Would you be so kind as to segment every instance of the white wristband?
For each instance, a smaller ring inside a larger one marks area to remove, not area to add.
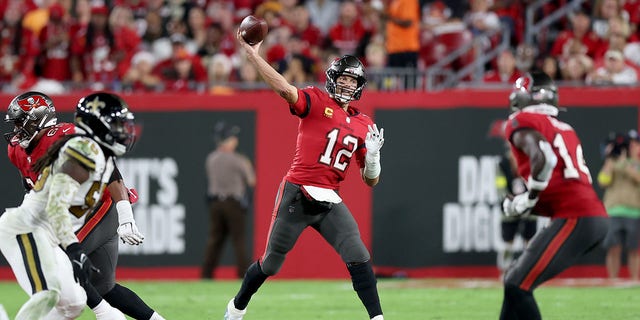
[[[367,153],[365,157],[365,164],[364,175],[366,178],[373,179],[377,178],[380,174],[381,170],[380,159],[380,154],[381,153],[377,152],[374,154]]]
[[[131,205],[129,201],[127,200],[121,200],[116,203],[116,208],[118,215],[119,226],[125,223],[135,222],[134,221],[133,214]]]
[[[549,180],[544,181],[540,181],[536,180],[531,176],[529,176],[527,186],[529,190],[533,190],[540,191],[544,190],[548,186]]]

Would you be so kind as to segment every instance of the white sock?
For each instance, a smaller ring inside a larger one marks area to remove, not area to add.
[[[234,299],[232,298],[229,302],[227,307],[229,311],[233,313],[233,315],[235,315],[240,316],[245,314],[246,312],[246,308],[245,310],[241,310],[236,308],[234,303]]]
[[[167,320],[164,318],[156,312],[154,312],[152,316],[151,316],[149,320]]]
[[[104,314],[109,312],[112,308],[112,307],[106,300],[102,299],[100,303],[95,307],[92,309],[93,311],[96,315],[100,314]]]
[[[384,320],[383,315],[378,315],[373,318],[370,320]]]

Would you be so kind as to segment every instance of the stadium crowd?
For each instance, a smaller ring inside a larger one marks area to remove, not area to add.
[[[403,38],[401,42],[419,42],[414,70],[422,71],[462,45],[480,37],[487,42],[445,67],[456,71],[498,44],[504,28],[509,30],[508,47],[486,65],[483,77],[465,79],[480,83],[510,83],[537,66],[561,83],[597,85],[601,84],[636,85],[640,68],[640,0],[590,0],[536,36],[535,43],[525,43],[525,8],[531,1],[497,0],[441,1],[409,0],[163,0],[0,0],[0,85],[3,92],[14,93],[28,89],[57,94],[79,89],[110,90],[118,92],[199,92],[226,93],[238,88],[265,88],[254,67],[245,61],[234,38],[238,23],[250,13],[266,20],[270,31],[261,47],[263,56],[292,83],[299,84],[324,82],[324,72],[331,61],[344,54],[353,54],[361,58],[370,71],[389,70],[394,44],[384,38],[392,34],[392,22],[399,26],[391,38],[417,36],[418,39]],[[408,27],[393,14],[407,14],[407,6],[418,9],[418,32],[402,34]],[[560,0],[547,3],[536,14],[538,20],[570,1]],[[372,90],[386,85],[372,80]]]

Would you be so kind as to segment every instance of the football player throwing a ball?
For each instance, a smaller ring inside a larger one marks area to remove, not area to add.
[[[292,249],[303,230],[310,226],[316,229],[341,257],[350,273],[354,289],[365,307],[371,319],[382,320],[383,316],[369,253],[360,237],[359,229],[351,213],[337,192],[340,183],[345,177],[347,168],[353,159],[359,167],[363,181],[370,186],[376,186],[381,171],[380,150],[384,141],[384,130],[377,127],[370,118],[351,106],[351,102],[360,98],[366,82],[363,64],[355,57],[347,55],[335,60],[326,71],[326,91],[313,87],[299,89],[292,85],[259,55],[260,42],[252,46],[246,43],[238,31],[237,37],[249,60],[273,90],[285,100],[291,113],[299,118],[296,152],[293,162],[278,191],[266,249],[261,258],[250,266],[245,275],[239,293],[228,303],[225,319],[242,319],[250,300],[267,278],[276,274],[280,269],[288,252]]]

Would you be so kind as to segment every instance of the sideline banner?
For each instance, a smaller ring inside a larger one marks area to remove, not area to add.
[[[508,109],[485,109],[457,108],[445,110],[380,110],[376,112],[376,121],[386,129],[383,162],[383,177],[379,186],[374,189],[373,205],[373,249],[376,265],[403,268],[417,268],[433,266],[496,265],[496,250],[501,247],[500,224],[500,202],[495,186],[496,162],[505,148],[500,140],[488,137],[489,126],[493,120],[506,118]],[[559,119],[571,124],[581,138],[586,161],[594,180],[603,162],[600,152],[601,145],[610,130],[626,130],[637,127],[638,111],[633,107],[618,107],[614,108],[572,108],[560,114]],[[603,264],[604,260],[603,252],[599,251],[583,259],[585,263]]]
[[[372,189],[363,184],[356,170],[351,169],[340,191],[359,225],[363,241],[372,251],[373,261],[378,271],[387,268],[410,270],[438,269],[441,275],[450,277],[456,268],[464,268],[469,276],[477,275],[478,268],[495,271],[495,251],[499,246],[497,194],[492,189],[495,173],[494,160],[503,150],[500,142],[486,137],[491,121],[508,116],[506,102],[508,90],[482,90],[461,89],[439,92],[366,93],[355,105],[386,130],[381,184]],[[133,151],[119,162],[127,183],[141,192],[141,202],[134,207],[134,213],[147,238],[143,246],[135,248],[121,245],[120,267],[136,271],[142,278],[152,273],[174,278],[180,273],[196,275],[203,257],[208,221],[204,197],[205,193],[204,158],[213,147],[211,136],[214,122],[221,119],[242,127],[239,150],[255,162],[258,183],[253,196],[248,243],[255,259],[262,254],[269,227],[274,200],[278,186],[288,169],[295,151],[297,119],[289,113],[286,103],[275,93],[258,91],[226,95],[174,94],[124,95],[136,113],[141,130],[141,137]],[[625,131],[638,126],[639,88],[561,88],[561,103],[570,110],[559,117],[573,125],[582,139],[585,156],[594,178],[602,163],[599,147],[609,131]],[[348,272],[333,249],[314,230],[307,230],[290,253],[278,277],[289,278],[327,278],[348,277]],[[3,208],[16,206],[22,201],[22,189],[19,175],[5,156],[0,156],[0,204]],[[53,97],[62,121],[71,121],[71,113],[81,93]],[[603,265],[602,251],[582,261],[587,264]],[[233,266],[233,259],[228,248],[222,261],[222,266]],[[6,262],[0,256],[0,279],[7,278]],[[13,96],[0,95],[0,105],[7,105]],[[5,123],[3,133],[12,129]]]

